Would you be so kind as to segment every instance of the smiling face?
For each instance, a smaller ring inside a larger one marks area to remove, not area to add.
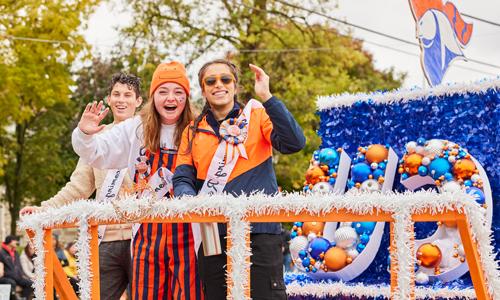
[[[232,108],[234,104],[234,98],[236,91],[236,83],[230,68],[224,64],[213,64],[208,67],[203,75],[202,82],[202,94],[208,102],[214,112],[223,112],[228,113]]]
[[[153,95],[155,108],[159,115],[160,115],[161,123],[169,125],[171,124],[175,124],[181,115],[185,107],[187,99],[187,95],[185,90],[178,83],[167,82],[159,86],[155,91]]]
[[[115,122],[120,122],[125,120],[135,115],[136,108],[140,106],[142,102],[142,98],[137,95],[132,87],[122,83],[117,82],[114,86],[110,94],[107,99],[108,104],[112,111]]]

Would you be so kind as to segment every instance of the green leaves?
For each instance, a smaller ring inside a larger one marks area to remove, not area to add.
[[[73,82],[71,68],[75,59],[87,46],[78,30],[89,11],[99,1],[93,0],[70,1],[44,0],[29,0],[11,1],[3,0],[0,4],[1,9],[0,24],[0,81],[0,169],[3,158],[3,173],[0,171],[0,184],[4,183],[6,192],[0,197],[8,202],[13,222],[10,230],[15,231],[15,223],[20,206],[24,202],[38,202],[52,196],[67,178],[75,164],[75,158],[71,151],[69,135],[74,125],[72,121],[76,114],[76,108],[70,100]]]

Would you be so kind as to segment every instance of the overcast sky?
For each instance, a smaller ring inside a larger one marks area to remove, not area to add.
[[[407,0],[339,0],[337,9],[329,10],[328,15],[345,20],[351,23],[365,27],[407,40],[418,42],[415,37],[415,23]],[[500,75],[500,27],[464,17],[465,21],[471,21],[474,25],[473,34],[468,46],[464,50],[465,56],[470,58],[499,66],[499,68],[494,68],[477,64],[472,62],[457,61],[452,64],[443,81],[448,82],[468,82]],[[373,54],[376,66],[380,69],[394,68],[397,72],[407,72],[407,77],[404,87],[423,86],[423,73],[421,68],[419,55],[421,50],[417,47],[409,45],[357,29],[353,28],[353,35],[366,41],[363,47]],[[119,41],[116,29],[129,23],[131,18],[123,11],[123,7],[119,0],[115,0],[101,5],[91,17],[87,28],[84,33],[87,40],[93,46],[94,52],[108,53],[113,45]],[[494,0],[454,0],[453,2],[460,12],[500,24],[500,1]],[[405,52],[413,53],[413,55],[402,53],[382,47],[380,45],[401,50]],[[192,73],[196,70],[187,70]]]

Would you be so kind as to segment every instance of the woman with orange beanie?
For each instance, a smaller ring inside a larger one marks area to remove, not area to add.
[[[80,121],[72,136],[74,151],[93,167],[104,169],[117,169],[118,180],[127,173],[118,170],[127,168],[136,183],[141,184],[147,183],[156,194],[157,198],[168,197],[171,186],[163,184],[170,182],[176,165],[177,152],[183,130],[193,118],[189,101],[190,86],[184,66],[179,62],[161,63],[154,72],[149,93],[149,100],[142,109],[139,116],[120,123],[110,130],[96,135],[104,127],[100,123],[107,114],[108,109],[103,109],[103,103],[89,103],[83,113]],[[168,223],[164,224],[150,223],[142,223],[135,231],[133,242],[133,268],[132,299],[202,299],[203,295],[197,269],[192,231],[190,223]],[[113,185],[119,185],[114,180]]]

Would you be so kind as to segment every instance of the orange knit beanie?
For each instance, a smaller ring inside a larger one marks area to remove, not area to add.
[[[150,88],[149,97],[151,97],[157,88],[164,83],[169,82],[176,83],[183,87],[189,97],[190,91],[190,84],[186,72],[184,65],[182,63],[175,61],[167,63],[161,63],[156,69],[153,75]]]

